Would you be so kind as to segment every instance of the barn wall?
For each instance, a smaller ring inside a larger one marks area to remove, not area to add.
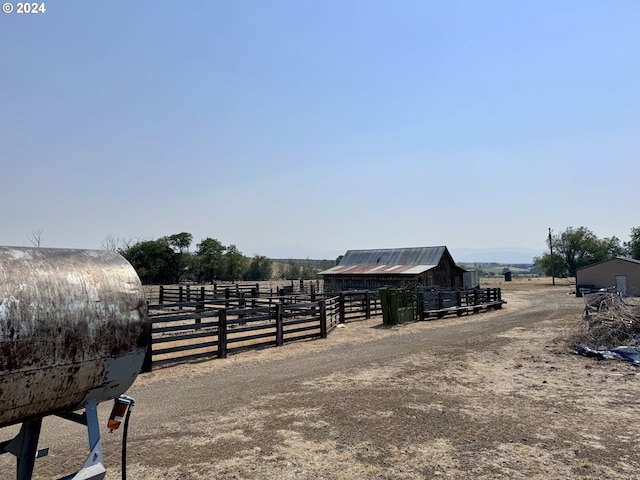
[[[433,282],[426,284],[428,285],[451,288],[461,288],[463,285],[463,270],[457,267],[450,256],[443,256],[436,268],[431,270],[433,273]]]
[[[438,266],[427,271],[419,275],[366,275],[362,274],[354,275],[333,275],[327,274],[323,275],[324,281],[324,290],[328,292],[334,291],[357,290],[365,289],[374,290],[387,286],[398,287],[413,283],[417,283],[421,285],[428,286],[448,288],[461,288],[463,285],[462,270],[452,265],[444,258]]]
[[[378,276],[374,275],[324,275],[324,288],[325,292],[343,291],[350,290],[375,290],[387,286],[399,287],[411,283],[418,283],[425,284],[426,273],[422,275],[401,275],[403,276],[383,275]]]
[[[608,288],[616,285],[615,277],[618,275],[623,275],[627,276],[627,294],[633,296],[640,296],[640,264],[620,259],[615,259],[579,269],[576,273],[576,285],[592,285],[598,288]]]

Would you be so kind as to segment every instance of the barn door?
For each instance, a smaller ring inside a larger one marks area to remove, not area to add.
[[[615,275],[616,286],[616,290],[622,297],[626,297],[627,295],[627,276],[625,275],[617,275],[616,277]]]

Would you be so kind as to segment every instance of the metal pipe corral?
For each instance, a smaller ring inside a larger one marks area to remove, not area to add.
[[[129,388],[141,370],[150,339],[150,325],[142,285],[134,269],[120,254],[112,251],[14,247],[0,247],[0,427],[82,407],[89,400],[100,402],[116,398]]]

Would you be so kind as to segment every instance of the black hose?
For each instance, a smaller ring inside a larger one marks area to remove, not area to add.
[[[129,407],[125,418],[123,430],[122,445],[122,460],[121,464],[122,464],[121,470],[122,474],[122,480],[126,480],[126,459],[127,451],[126,453],[127,441],[128,427],[132,409],[133,405],[132,403]]]

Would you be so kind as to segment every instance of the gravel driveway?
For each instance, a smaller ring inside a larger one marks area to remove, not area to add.
[[[129,479],[423,479],[427,478],[536,479],[640,479],[640,458],[635,447],[640,434],[638,419],[639,370],[629,365],[577,357],[566,350],[563,339],[581,317],[583,302],[569,294],[568,287],[535,286],[523,282],[502,293],[508,304],[501,310],[392,327],[383,326],[380,318],[348,325],[333,332],[327,339],[239,354],[226,359],[165,368],[139,377],[129,393],[136,399],[129,435],[128,466]],[[84,430],[56,418],[45,419],[41,446],[51,446],[50,455],[37,461],[35,478],[51,479],[78,468],[87,452]],[[121,432],[103,435],[108,479],[120,478],[119,455]],[[0,478],[13,478],[13,459],[0,458]],[[101,418],[106,418],[110,405],[101,406]]]

